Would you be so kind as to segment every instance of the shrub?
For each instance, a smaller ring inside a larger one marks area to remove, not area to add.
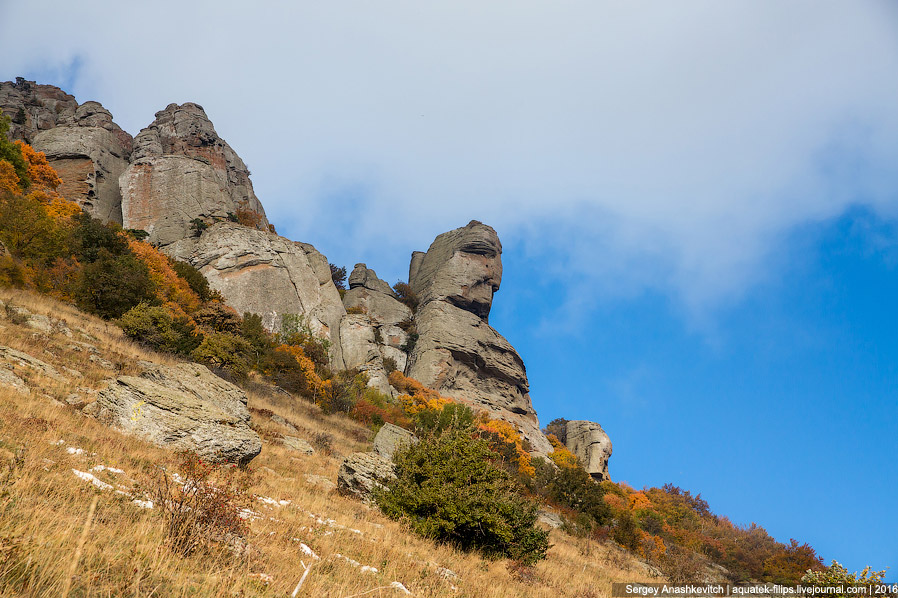
[[[81,213],[75,217],[76,225],[71,238],[71,251],[81,263],[91,263],[100,258],[104,251],[107,255],[118,256],[129,253],[128,239],[119,234],[120,230],[117,225],[111,224],[107,225],[85,213]]]
[[[397,370],[397,364],[395,360],[391,357],[384,357],[383,360],[384,369],[388,376],[393,372]]]
[[[296,314],[282,314],[281,331],[278,338],[282,345],[292,345],[302,347],[303,353],[318,366],[325,367],[329,364],[329,358],[330,342],[316,335],[312,328],[307,316]]]
[[[193,218],[190,223],[190,228],[193,236],[197,237],[201,236],[203,232],[209,227],[206,222],[199,218]]]
[[[214,332],[224,332],[236,335],[241,335],[243,321],[236,311],[223,303],[216,301],[208,303],[193,314],[193,318],[199,327]]]
[[[207,550],[218,544],[223,544],[232,549],[243,550],[248,529],[247,522],[240,517],[241,510],[251,506],[252,498],[249,492],[249,476],[232,465],[217,465],[205,462],[193,453],[183,453],[178,469],[182,483],[163,468],[159,468],[149,490],[150,498],[165,521],[166,540],[172,550],[179,554],[187,556],[199,550]]]
[[[147,265],[129,253],[117,256],[105,249],[100,249],[95,260],[85,265],[76,284],[75,296],[78,306],[87,311],[108,319],[120,317],[129,310],[142,302],[152,303],[157,298]]]
[[[816,571],[809,570],[800,578],[803,584],[818,586],[861,585],[879,584],[883,581],[886,571],[872,571],[872,567],[866,567],[861,573],[849,573],[847,569],[835,560],[833,560],[830,566],[822,570]],[[843,594],[835,596],[846,596]]]
[[[203,303],[219,297],[218,292],[211,289],[207,280],[203,274],[197,269],[188,263],[175,260],[171,260],[172,267],[177,275],[184,280],[197,295]]]
[[[556,418],[549,423],[543,430],[543,432],[546,436],[553,435],[557,438],[562,445],[565,445],[567,440],[566,433],[566,425],[568,420],[561,418]]]
[[[339,267],[332,263],[329,263],[329,267],[331,272],[333,282],[338,290],[346,290],[346,286],[347,272],[346,267]]]
[[[450,429],[441,434],[425,436],[417,443],[394,455],[397,477],[383,490],[375,494],[377,502],[386,515],[395,519],[406,519],[415,532],[427,538],[455,545],[463,550],[477,550],[491,558],[509,557],[528,565],[546,557],[548,546],[548,533],[536,528],[537,504],[522,496],[520,487],[508,473],[493,464],[495,457],[484,441],[473,438],[465,430]]]
[[[213,332],[206,335],[198,347],[191,352],[191,356],[194,360],[207,363],[217,368],[225,369],[239,379],[245,377],[249,371],[249,364],[252,352],[252,348],[246,340],[234,334],[225,332]]]
[[[202,336],[198,335],[187,318],[175,316],[170,310],[162,306],[152,306],[146,303],[142,302],[125,313],[117,322],[127,336],[158,350],[186,355],[198,347],[202,341]]]
[[[234,214],[236,222],[243,226],[256,229],[262,229],[262,216],[258,213],[243,205],[236,209]]]
[[[394,292],[396,293],[397,299],[411,309],[413,313],[416,311],[419,304],[419,299],[415,292],[411,288],[409,284],[404,282],[398,281],[393,287]]]

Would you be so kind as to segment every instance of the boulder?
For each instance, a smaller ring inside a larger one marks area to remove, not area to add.
[[[314,448],[305,440],[301,438],[293,436],[284,436],[281,440],[282,444],[289,449],[305,455],[311,455],[315,453]]]
[[[375,488],[383,488],[385,483],[396,477],[392,461],[372,452],[358,452],[350,455],[342,464],[338,473],[337,484],[338,491],[344,495],[353,496],[367,502],[373,501],[372,494]]]
[[[509,342],[487,323],[494,295],[501,281],[501,245],[494,229],[474,220],[465,227],[439,235],[426,253],[415,252],[410,265],[410,285],[421,301],[414,319],[419,337],[409,358],[408,375],[444,395],[488,411],[492,416],[509,422],[519,430],[535,452],[542,455],[552,452],[551,446],[539,429],[539,423],[529,395],[529,385],[523,361]]]
[[[25,140],[37,150],[44,152],[50,165],[56,170],[63,182],[58,191],[65,197],[78,203],[88,213],[105,221],[122,222],[119,178],[127,167],[132,148],[132,137],[112,121],[112,115],[98,102],[89,101],[79,105],[74,97],[53,86],[41,85],[18,79],[16,83],[0,83],[0,109],[14,120],[10,131],[12,138]]]
[[[165,245],[193,235],[197,228],[193,223],[197,218],[207,225],[217,221],[240,217],[243,224],[268,231],[269,225],[262,206],[254,192],[247,167],[232,148],[218,136],[201,106],[193,103],[180,105],[172,104],[156,114],[155,120],[135,137],[131,163],[119,180],[122,191],[122,214],[124,227],[148,231],[150,242]]]
[[[260,453],[262,445],[259,436],[249,428],[250,415],[246,405],[246,395],[240,389],[216,376],[203,366],[196,364],[181,364],[174,366],[155,365],[148,368],[139,377],[123,376],[108,381],[106,388],[97,393],[97,400],[84,408],[83,412],[123,431],[143,438],[166,448],[194,451],[204,459],[246,464]]]
[[[333,283],[327,259],[311,245],[294,242],[270,232],[258,230],[230,222],[223,222],[211,226],[198,237],[185,238],[162,249],[173,258],[190,263],[204,274],[212,288],[221,292],[227,304],[241,314],[247,312],[261,315],[266,329],[280,332],[284,315],[302,316],[313,332],[330,341],[331,363],[335,370],[344,368],[340,339],[340,322],[345,313],[339,294]]]
[[[610,480],[608,469],[608,462],[612,453],[612,444],[609,437],[598,423],[580,420],[566,422],[566,434],[565,445],[574,455],[578,457],[585,470],[597,481]]]
[[[403,446],[407,446],[418,442],[417,437],[411,432],[405,429],[390,423],[385,423],[380,429],[376,435],[373,444],[373,449],[375,453],[387,459],[392,460],[395,452]]]

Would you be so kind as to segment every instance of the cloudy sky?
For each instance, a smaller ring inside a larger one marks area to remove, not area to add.
[[[196,101],[252,170],[255,189],[280,234],[313,243],[339,265],[365,261],[390,282],[406,278],[409,253],[427,247],[435,235],[478,218],[496,228],[504,242],[506,275],[490,321],[518,347],[530,371],[534,403],[544,423],[555,417],[593,419],[605,425],[615,444],[611,475],[636,486],[675,483],[704,495],[714,510],[743,525],[756,520],[782,541],[794,536],[857,570],[868,564],[898,570],[895,455],[898,450],[898,317],[898,3],[885,1],[621,2],[402,2],[60,2],[0,0],[0,80],[22,75],[104,104],[123,128],[136,135],[167,103]]]

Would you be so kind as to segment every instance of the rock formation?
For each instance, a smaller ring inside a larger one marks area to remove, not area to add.
[[[289,313],[305,317],[313,332],[330,340],[332,366],[338,369],[344,368],[340,340],[340,323],[345,313],[339,294],[333,283],[327,259],[309,244],[294,242],[267,231],[258,230],[230,222],[223,222],[214,225],[203,232],[201,236],[184,238],[164,248],[165,252],[176,259],[190,263],[205,275],[211,287],[221,292],[227,303],[241,314],[248,312],[261,315],[265,326],[270,330],[280,330],[283,316]]]
[[[566,434],[565,445],[574,455],[578,457],[585,470],[597,481],[610,480],[608,469],[608,462],[612,453],[612,444],[609,437],[598,423],[587,421],[575,420],[566,422]]]
[[[367,502],[371,502],[374,490],[381,487],[395,476],[395,467],[392,461],[393,455],[402,445],[418,442],[417,436],[402,428],[388,423],[380,429],[375,437],[373,451],[352,453],[343,463],[338,473],[337,488],[341,494],[353,496]]]
[[[122,223],[121,200],[119,178],[127,167],[132,148],[132,137],[112,121],[112,116],[101,104],[91,101],[78,105],[74,97],[53,86],[41,85],[19,79],[16,83],[6,82],[0,83],[0,109],[12,119],[10,133],[12,138],[25,140],[37,150],[45,153],[51,166],[57,171],[63,181],[59,191],[63,196],[80,204],[85,211],[102,220]]]
[[[508,341],[487,324],[493,297],[501,282],[501,244],[493,228],[473,220],[468,226],[438,235],[426,253],[413,253],[408,282],[421,301],[414,319],[419,337],[410,356],[409,375],[443,394],[488,411],[495,417],[508,421],[518,428],[538,454],[551,453],[551,446],[540,431],[538,420],[529,395],[529,386],[523,361]]]
[[[237,217],[261,230],[268,230],[268,222],[261,204],[254,194],[247,167],[229,145],[218,136],[201,106],[192,103],[172,104],[156,114],[156,120],[136,136],[130,166],[121,177],[123,222],[125,227],[148,231],[150,242],[166,245],[192,235],[196,227],[191,223],[197,218],[206,224]]]
[[[176,366],[152,365],[138,377],[122,376],[108,382],[107,387],[98,393],[96,401],[85,408],[84,412],[124,431],[144,438],[158,445],[179,450],[192,450],[203,458],[245,464],[258,455],[262,448],[261,439],[249,426],[250,417],[245,393],[236,386],[217,377],[201,364],[180,364]]]
[[[340,324],[340,339],[343,349],[343,358],[347,368],[357,368],[369,375],[369,385],[389,395],[390,389],[385,361],[392,360],[392,366],[403,372],[407,364],[407,354],[402,349],[409,337],[403,327],[411,323],[413,314],[410,308],[399,301],[389,285],[377,277],[376,273],[364,264],[357,264],[348,278],[350,289],[344,294],[343,305],[349,311]]]

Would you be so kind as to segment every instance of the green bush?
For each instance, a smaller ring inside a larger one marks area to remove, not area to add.
[[[106,319],[117,318],[142,302],[152,303],[156,300],[155,286],[151,279],[147,265],[132,254],[115,255],[104,248],[98,251],[95,260],[85,265],[75,286],[75,298],[79,307]]]
[[[199,297],[202,302],[206,302],[214,298],[218,298],[219,294],[210,288],[208,281],[200,271],[188,263],[172,259],[171,264],[176,274],[186,282],[189,286]]]
[[[243,319],[239,316],[237,312],[223,303],[217,301],[208,303],[195,312],[192,316],[197,325],[206,330],[217,332],[224,332],[237,335],[241,334]]]
[[[484,441],[472,438],[467,431],[450,429],[441,434],[425,436],[420,442],[394,455],[397,478],[389,483],[387,489],[376,493],[376,500],[386,515],[395,519],[406,519],[417,534],[437,541],[449,543],[465,550],[477,550],[491,558],[508,557],[529,565],[545,557],[548,547],[548,533],[536,528],[537,504],[521,495],[522,489],[509,474],[492,463],[495,456]]]
[[[198,347],[191,352],[191,356],[194,360],[207,363],[215,367],[227,370],[238,378],[244,378],[249,372],[252,348],[246,340],[234,334],[225,332],[214,332],[206,335]]]
[[[130,254],[127,238],[119,234],[122,229],[113,223],[105,224],[99,220],[92,218],[88,213],[81,213],[75,217],[76,225],[71,238],[71,251],[81,263],[92,263],[100,259],[101,255],[121,256]]]
[[[125,313],[117,322],[128,337],[158,350],[186,355],[198,347],[202,341],[202,336],[195,334],[187,319],[182,317],[176,318],[167,308],[160,306],[152,306],[146,303],[142,302]]]
[[[425,434],[441,433],[446,430],[453,429],[467,431],[472,431],[474,427],[475,415],[472,409],[459,403],[447,403],[441,410],[425,409],[415,415],[415,429],[418,433]]]
[[[590,526],[602,526],[611,523],[612,519],[611,511],[604,499],[605,492],[601,485],[597,484],[586,471],[579,467],[556,467],[539,458],[533,460],[535,471],[533,478],[528,484],[533,492],[546,498],[558,505],[586,515],[591,521]]]

